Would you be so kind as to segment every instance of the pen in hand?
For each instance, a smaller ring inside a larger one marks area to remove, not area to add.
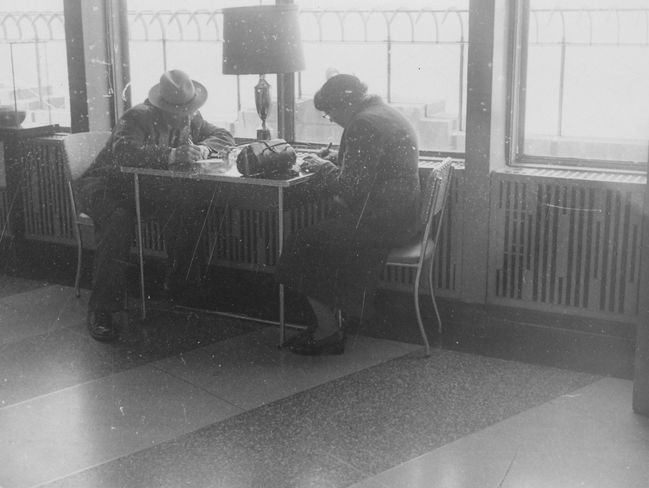
[[[318,157],[323,158],[330,154],[332,146],[332,142],[330,142],[326,148],[320,150],[316,153]]]

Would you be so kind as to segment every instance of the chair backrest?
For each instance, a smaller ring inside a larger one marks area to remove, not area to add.
[[[63,143],[67,174],[68,178],[73,181],[82,176],[92,163],[97,155],[106,143],[111,133],[110,131],[95,131],[89,132],[71,134],[64,138]]]
[[[422,190],[422,197],[419,217],[421,226],[424,230],[422,241],[425,243],[432,239],[433,243],[436,244],[442,227],[442,216],[445,209],[448,194],[453,174],[453,169],[451,158],[446,158],[441,164],[433,169],[428,175],[424,183]],[[436,225],[433,230],[433,224],[434,220]]]

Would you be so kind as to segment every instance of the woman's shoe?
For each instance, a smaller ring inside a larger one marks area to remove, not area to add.
[[[311,325],[297,333],[291,337],[285,340],[283,344],[279,347],[284,348],[288,348],[305,343],[306,342],[313,339],[313,334],[316,328],[314,325]]]
[[[344,352],[346,337],[343,331],[338,330],[332,334],[321,339],[314,339],[312,336],[300,343],[289,345],[288,348],[291,352],[301,355],[313,356],[324,355],[337,355],[345,353]]]

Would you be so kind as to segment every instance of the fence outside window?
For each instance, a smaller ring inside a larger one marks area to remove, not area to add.
[[[612,166],[622,162],[646,165],[649,126],[649,7],[620,6],[549,9],[537,0],[528,0],[521,20],[523,25],[521,68],[517,93],[519,101],[513,153],[516,161],[556,162],[560,160],[590,164],[596,159]],[[350,8],[331,10],[302,9],[300,15],[308,69],[296,75],[296,140],[307,142],[327,142],[339,138],[340,130],[317,115],[310,100],[330,72],[353,72],[413,121],[419,132],[422,149],[464,152],[468,9],[358,9]],[[239,137],[252,137],[259,123],[252,96],[255,76],[228,77],[221,74],[222,16],[219,10],[129,11],[131,75],[130,94],[134,104],[142,101],[163,70],[178,66],[206,84],[211,95],[203,111],[206,118],[229,128]],[[0,75],[0,104],[28,111],[27,122],[70,124],[63,16],[61,11],[33,12],[0,12],[0,61],[11,68]],[[274,106],[268,123],[277,128]],[[277,85],[273,75],[269,77],[271,84]]]
[[[422,148],[430,150],[464,151],[464,96],[466,83],[467,11],[451,9],[401,10],[347,10],[301,10],[300,17],[307,69],[297,74],[296,139],[305,142],[322,142],[339,139],[340,129],[321,118],[312,107],[312,97],[325,80],[328,72],[353,72],[370,85],[370,90],[382,96],[405,114],[419,130]],[[138,69],[131,72],[133,102],[143,100],[149,87],[156,82],[160,73],[168,68],[182,66],[195,77],[205,82],[213,94],[202,111],[207,118],[229,125],[237,136],[254,136],[258,121],[252,96],[255,77],[229,77],[221,74],[222,33],[222,14],[218,11],[141,11],[129,13],[130,56],[133,66],[147,66],[147,70]],[[274,122],[275,114],[271,110],[270,125]]]

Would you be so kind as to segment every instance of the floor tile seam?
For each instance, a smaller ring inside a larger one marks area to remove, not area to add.
[[[221,397],[208,389],[204,387],[194,383],[163,368],[164,367],[157,366],[153,363],[148,363],[151,367],[157,370],[198,390],[202,391],[210,396],[231,406],[239,411],[234,415],[238,415],[246,412],[253,409],[249,408],[246,408],[240,405],[238,405],[225,398]]]

